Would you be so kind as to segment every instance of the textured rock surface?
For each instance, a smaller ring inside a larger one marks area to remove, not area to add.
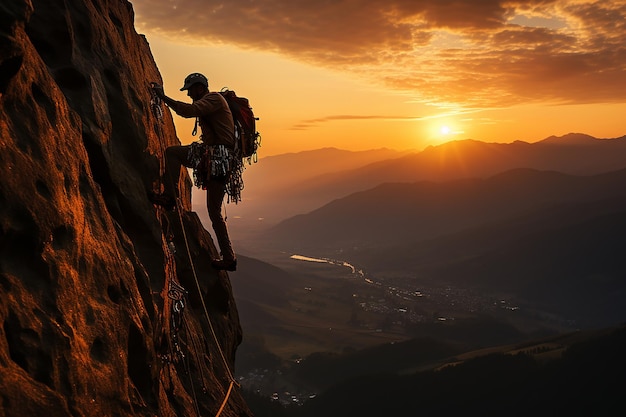
[[[166,213],[150,205],[145,192],[158,189],[164,148],[178,142],[169,112],[160,120],[151,109],[148,82],[161,80],[146,40],[134,31],[132,6],[124,0],[7,0],[0,5],[0,416],[179,416],[216,415],[230,386],[236,348],[241,339],[241,330],[227,275],[211,269],[209,261],[216,251],[210,236],[202,227],[194,212]],[[167,296],[170,282],[178,282],[189,291],[180,331],[176,334],[171,327],[172,300]],[[251,415],[238,390],[234,388],[221,416]],[[190,183],[187,178],[182,187],[184,209],[190,209]],[[174,235],[175,254],[168,250],[168,235]],[[176,340],[185,356],[176,355]],[[184,237],[192,255],[188,257]]]

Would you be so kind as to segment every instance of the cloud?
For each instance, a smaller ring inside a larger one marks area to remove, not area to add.
[[[230,0],[226,2],[199,0],[132,0],[139,29],[145,28],[178,40],[232,45],[282,54],[312,64],[361,74],[390,87],[404,90],[422,101],[441,104],[450,103],[466,106],[504,106],[522,102],[547,100],[559,103],[622,102],[626,84],[626,3],[622,0],[589,1],[585,0],[346,0],[324,1],[294,0]]]
[[[311,127],[311,126],[334,121],[359,120],[417,120],[423,118],[421,117],[393,116],[371,115],[333,115],[314,119],[304,120],[295,125],[290,129],[295,130],[305,130]]]

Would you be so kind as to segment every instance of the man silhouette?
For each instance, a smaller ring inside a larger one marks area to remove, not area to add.
[[[181,167],[194,168],[194,178],[197,185],[207,190],[207,209],[223,258],[212,260],[212,265],[218,270],[236,271],[237,262],[228,233],[226,222],[221,213],[221,209],[226,191],[226,185],[230,177],[235,139],[233,118],[227,102],[219,92],[210,92],[207,78],[201,73],[192,73],[185,78],[181,91],[187,90],[187,94],[192,100],[191,104],[175,100],[165,95],[162,85],[153,85],[154,92],[177,114],[186,118],[196,117],[195,133],[198,123],[202,131],[201,140],[190,145],[168,147],[165,152],[164,194],[154,194],[150,196],[153,203],[169,209],[175,209],[178,190],[177,186]]]

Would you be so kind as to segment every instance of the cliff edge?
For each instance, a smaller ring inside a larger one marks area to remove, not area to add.
[[[243,336],[227,273],[212,270],[209,259],[217,254],[210,236],[191,209],[189,177],[181,183],[184,211],[166,212],[151,205],[146,192],[159,189],[165,147],[179,143],[169,111],[152,103],[148,82],[162,81],[146,40],[134,31],[132,4],[123,0],[9,0],[0,7],[0,416],[187,416],[206,415],[251,416],[233,378],[235,351]]]

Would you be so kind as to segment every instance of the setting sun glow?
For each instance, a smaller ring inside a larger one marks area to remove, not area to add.
[[[493,1],[479,4],[470,1],[442,2],[431,0],[420,2],[345,2],[305,3],[295,8],[288,0],[254,3],[244,0],[227,1],[206,14],[204,2],[193,0],[176,9],[168,0],[132,0],[138,30],[146,36],[163,77],[165,91],[181,101],[188,98],[178,91],[186,75],[197,70],[206,74],[212,88],[218,90],[225,86],[248,98],[260,120],[257,126],[263,137],[262,156],[332,147],[355,151],[373,149],[383,146],[399,150],[415,149],[452,140],[472,139],[490,142],[538,141],[550,136],[579,131],[602,139],[624,136],[623,114],[626,108],[622,93],[626,71],[617,57],[613,46],[625,44],[626,34],[621,23],[626,16],[622,0],[590,0],[537,2],[531,7],[522,2]],[[181,142],[190,143],[193,120],[175,118]],[[188,19],[194,13],[193,25]]]

